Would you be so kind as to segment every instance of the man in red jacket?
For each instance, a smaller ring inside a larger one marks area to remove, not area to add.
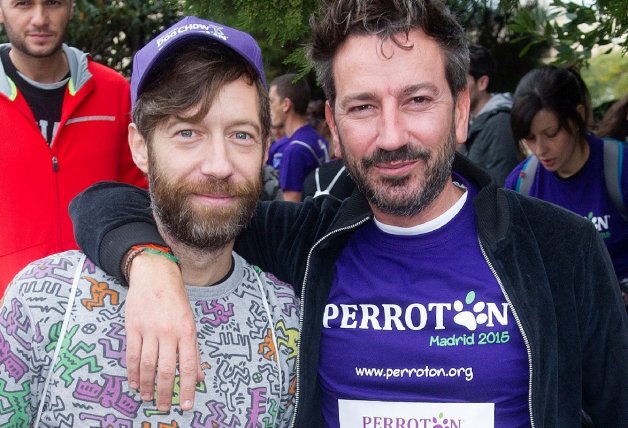
[[[10,43],[0,46],[0,144],[2,148],[0,166],[0,297],[15,274],[29,262],[56,252],[76,248],[67,208],[70,200],[87,186],[101,180],[117,180],[146,187],[144,176],[133,164],[127,141],[127,128],[130,118],[130,95],[128,82],[115,71],[92,61],[89,55],[62,43],[74,10],[73,0],[48,1],[38,0],[24,2],[0,0],[0,22],[4,27]]]

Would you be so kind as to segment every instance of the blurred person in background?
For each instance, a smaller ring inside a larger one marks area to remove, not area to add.
[[[486,170],[498,186],[502,186],[510,171],[518,164],[519,158],[517,147],[511,133],[509,121],[512,98],[511,93],[491,93],[491,88],[496,78],[496,64],[489,50],[479,45],[470,45],[470,64],[467,79],[471,103],[470,123],[467,141],[458,149],[475,163]]]
[[[115,71],[93,61],[88,54],[63,44],[74,10],[74,2],[70,0],[49,1],[45,0],[20,1],[0,0],[0,19],[10,43],[0,45],[0,141],[2,147],[0,189],[0,297],[12,277],[29,262],[53,253],[77,248],[67,208],[71,199],[88,186],[101,180],[115,180],[146,187],[146,182],[141,172],[133,163],[127,141],[127,129],[130,119],[130,95],[128,82]]]
[[[283,123],[285,133],[288,138],[281,149],[281,160],[278,167],[280,185],[285,201],[300,202],[305,178],[311,171],[329,160],[328,143],[308,121],[307,110],[311,95],[311,91],[309,85],[305,79],[296,80],[296,74],[291,73],[278,76],[271,82],[269,93],[271,105],[271,114],[273,123]]]
[[[587,89],[575,71],[551,66],[533,69],[520,80],[514,96],[511,118],[512,131],[515,139],[526,145],[533,155],[519,164],[506,179],[505,187],[554,203],[592,221],[606,245],[611,257],[616,275],[624,293],[628,286],[628,220],[625,204],[628,199],[628,147],[617,141],[604,141],[588,131],[589,115]]]
[[[628,93],[623,98],[617,101],[610,106],[604,115],[603,119],[598,124],[596,128],[596,134],[601,137],[612,138],[623,142],[628,143]]]

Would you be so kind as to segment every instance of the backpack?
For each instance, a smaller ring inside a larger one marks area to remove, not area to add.
[[[605,183],[611,200],[623,219],[628,222],[628,214],[622,193],[621,182],[623,163],[624,145],[621,141],[605,138],[603,141],[603,162]],[[534,182],[539,161],[536,156],[531,155],[525,162],[517,180],[515,190],[520,193],[525,195],[529,195],[532,184]]]

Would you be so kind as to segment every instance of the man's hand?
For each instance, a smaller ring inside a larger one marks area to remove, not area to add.
[[[171,403],[178,356],[180,380],[180,405],[182,410],[190,410],[193,405],[196,383],[204,379],[200,365],[195,322],[178,266],[172,261],[158,255],[141,253],[133,259],[129,275],[130,286],[125,305],[125,324],[127,336],[126,359],[129,385],[133,390],[139,387],[141,398],[145,401],[152,401],[154,397],[155,369],[157,369],[157,408],[161,411],[169,411]]]

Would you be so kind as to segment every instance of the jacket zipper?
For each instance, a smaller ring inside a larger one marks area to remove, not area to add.
[[[305,305],[306,286],[309,273],[311,256],[315,248],[323,241],[332,235],[344,231],[357,228],[372,218],[369,216],[349,226],[334,230],[330,232],[321,238],[313,245],[308,254],[300,301],[300,312],[298,338],[298,347],[297,358],[295,366],[297,376],[294,405],[291,428],[295,428],[296,419],[300,395],[300,365],[301,343],[301,334],[302,334]]]
[[[490,270],[496,279],[503,294],[513,314],[514,319],[521,334],[525,345],[527,354],[529,371],[528,394],[528,399],[530,423],[531,428],[535,428],[532,403],[532,387],[533,371],[532,354],[529,340],[519,318],[515,308],[508,294],[505,289],[499,276],[488,257],[478,235],[478,241],[481,252]]]

